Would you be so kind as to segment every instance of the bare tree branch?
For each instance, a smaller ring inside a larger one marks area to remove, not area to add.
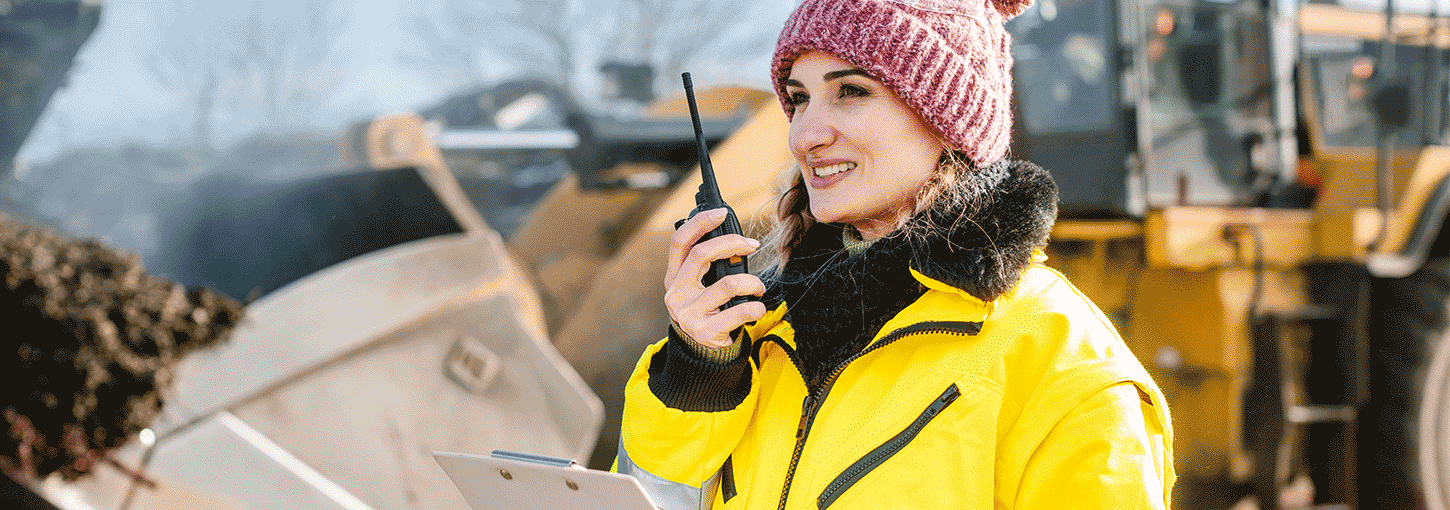
[[[336,60],[336,47],[348,21],[342,10],[334,8],[332,0],[305,0],[288,5],[296,12],[285,12],[279,17],[276,4],[255,0],[242,30],[238,35],[248,50],[244,58],[240,59],[242,79],[251,87],[251,94],[259,104],[264,126],[282,128],[306,125],[331,100],[331,95],[346,78]]]
[[[433,66],[428,72],[451,76],[460,75],[483,76],[479,71],[463,71],[457,67],[476,66],[488,57],[514,64],[520,73],[555,77],[568,90],[578,96],[581,73],[590,72],[603,60],[653,64],[662,80],[675,73],[689,61],[720,45],[756,48],[769,46],[736,41],[739,31],[753,34],[759,32],[733,30],[758,18],[749,15],[768,1],[724,2],[716,0],[606,0],[590,3],[579,0],[435,0],[410,24],[419,46],[399,55],[399,60],[418,67]],[[758,39],[774,39],[772,34],[746,37]]]
[[[234,59],[238,48],[217,35],[225,23],[221,20],[201,16],[202,7],[192,0],[173,0],[152,4],[151,17],[158,23],[153,38],[138,40],[137,51],[151,79],[158,85],[180,98],[189,111],[191,144],[208,149],[213,147],[216,111],[223,91],[220,85],[221,76],[230,70],[226,63]]]
[[[754,19],[740,11],[749,5],[733,5],[721,2],[696,1],[676,3],[683,9],[689,9],[679,14],[676,19],[696,20],[703,23],[698,32],[675,30],[661,34],[661,47],[655,50],[657,66],[664,76],[674,76],[679,74],[687,62],[697,58],[705,49],[722,42],[727,30],[740,23],[742,19]],[[765,41],[769,38],[758,38]]]
[[[350,21],[345,11],[334,7],[333,0],[307,0],[295,1],[255,0],[237,10],[246,14],[219,14],[207,0],[155,0],[150,17],[157,21],[153,36],[135,44],[150,79],[176,97],[190,120],[187,131],[195,146],[211,149],[224,119],[233,127],[259,121],[264,128],[294,128],[313,124],[349,76],[343,63],[339,62],[338,42]]]
[[[477,60],[479,49],[460,42],[461,38],[454,36],[443,21],[444,16],[425,9],[414,13],[406,20],[412,34],[419,39],[421,44],[412,44],[400,49],[395,59],[404,65],[420,71],[446,84],[457,85],[478,85],[488,80],[488,73]]]

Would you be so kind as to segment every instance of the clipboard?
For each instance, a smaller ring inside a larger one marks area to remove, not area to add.
[[[616,510],[653,510],[657,509],[636,478],[628,475],[588,469],[572,460],[496,449],[490,456],[451,452],[432,452],[435,459],[448,475],[473,510],[539,510],[570,509]]]

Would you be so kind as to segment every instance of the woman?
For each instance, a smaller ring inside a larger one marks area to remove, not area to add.
[[[700,213],[677,229],[670,250],[665,302],[673,320],[669,337],[647,349],[627,386],[618,470],[636,475],[665,508],[1167,508],[1173,479],[1170,420],[1161,393],[1100,311],[1056,272],[1043,266],[1043,248],[1056,215],[1056,186],[1045,171],[1029,163],[1005,161],[1011,122],[1011,59],[1004,21],[1026,8],[1026,1],[990,0],[805,0],[792,15],[779,38],[772,75],[791,128],[788,143],[799,167],[779,202],[780,220],[764,244],[735,235],[694,243],[723,219],[722,211]],[[736,274],[706,288],[699,281],[711,260],[751,254],[771,259],[761,277]],[[735,295],[760,295],[762,300],[717,310]]]

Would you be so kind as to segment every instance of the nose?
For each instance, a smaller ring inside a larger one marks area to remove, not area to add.
[[[803,155],[810,154],[830,145],[834,140],[836,133],[825,112],[808,103],[805,108],[801,108],[796,110],[791,120],[789,136],[789,145],[793,153]]]

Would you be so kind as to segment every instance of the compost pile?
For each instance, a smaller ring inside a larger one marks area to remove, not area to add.
[[[242,304],[207,288],[186,289],[174,282],[146,273],[138,259],[94,241],[70,239],[0,216],[0,325],[0,393],[4,422],[0,422],[0,461],[10,473],[39,478],[57,472],[69,481],[90,473],[99,463],[112,462],[107,453],[147,427],[159,413],[176,365],[189,352],[225,341],[242,316]]]

